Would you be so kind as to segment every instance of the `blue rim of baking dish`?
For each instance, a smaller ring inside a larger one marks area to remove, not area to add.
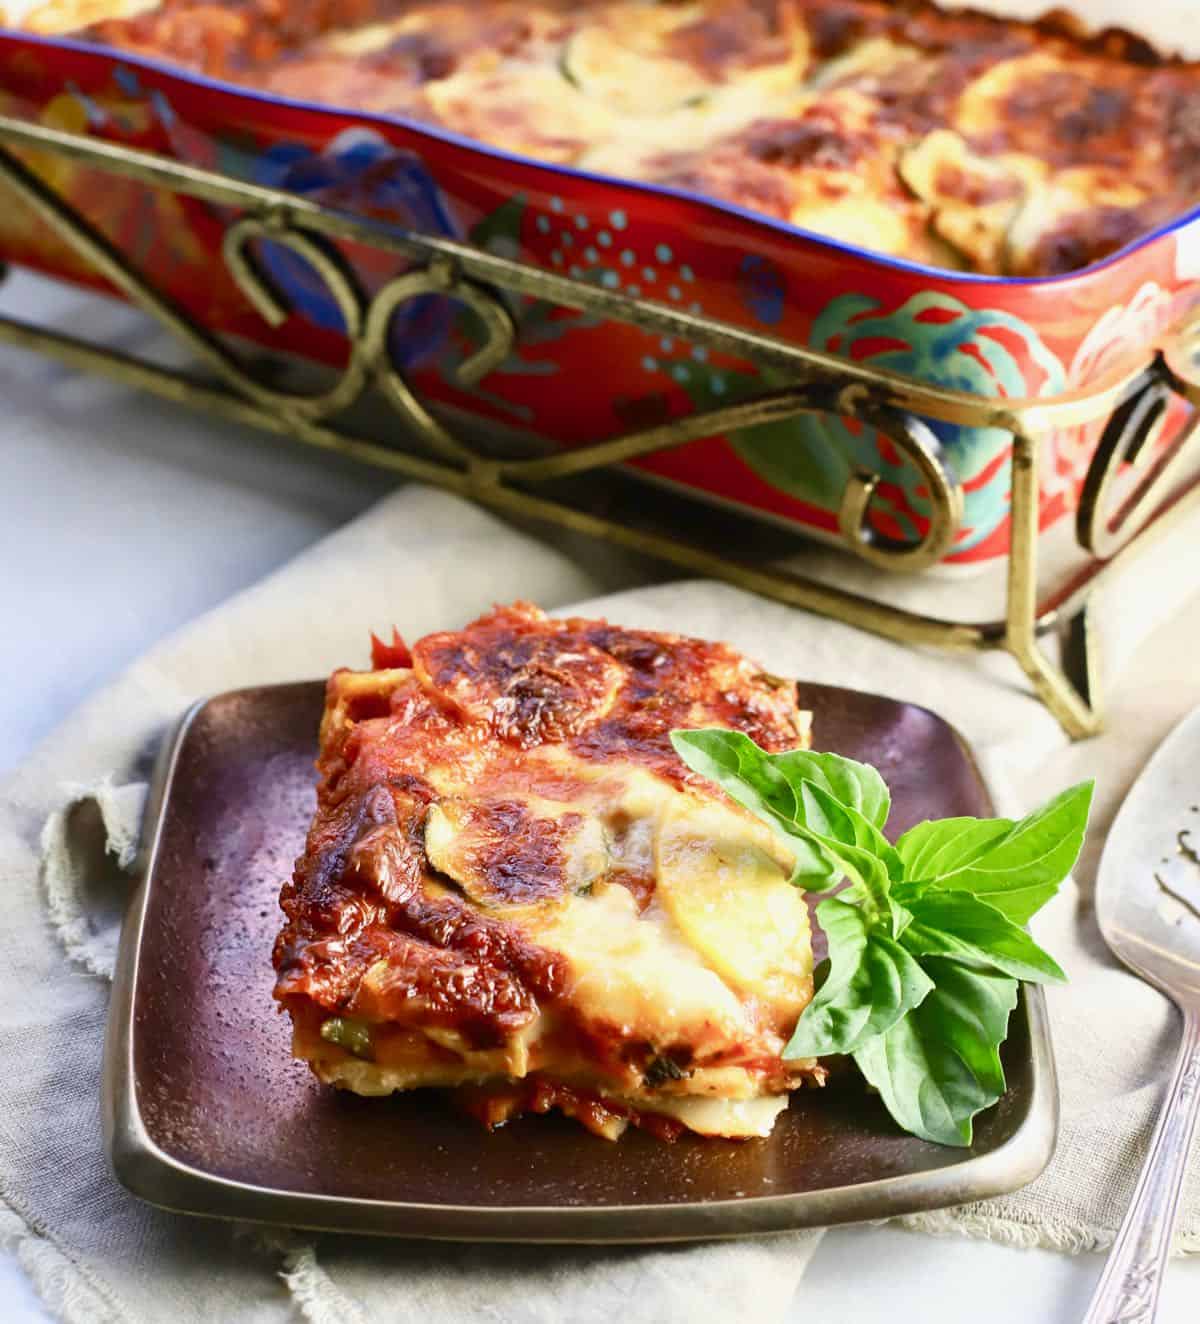
[[[109,59],[116,65],[151,71],[197,88],[266,105],[278,105],[320,116],[335,115],[354,118],[359,124],[399,127],[510,165],[541,170],[553,176],[635,191],[639,194],[677,200],[707,208],[764,227],[784,238],[801,237],[829,250],[892,270],[956,283],[1002,287],[1050,287],[1098,274],[1119,264],[1139,250],[1200,221],[1200,203],[1175,220],[1153,230],[1089,266],[1052,276],[1014,277],[951,270],[875,252],[696,191],[598,173],[571,166],[550,163],[490,145],[443,128],[400,115],[361,112],[331,103],[313,102],[261,92],[187,69],[164,59],[130,54],[114,47],[70,37],[45,36],[0,26],[0,38]]]

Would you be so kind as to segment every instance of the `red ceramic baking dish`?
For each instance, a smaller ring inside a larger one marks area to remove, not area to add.
[[[1120,358],[1181,320],[1200,299],[1200,206],[1077,272],[1054,277],[1014,278],[949,271],[880,255],[682,189],[615,179],[516,156],[428,125],[249,91],[160,62],[78,40],[0,31],[0,113],[137,147],[258,183],[272,185],[412,230],[464,239],[498,254],[830,352],[989,397],[1050,396],[1093,383]],[[468,338],[464,308],[433,298],[415,301],[398,316],[392,344],[420,390],[435,398],[570,447],[645,426],[762,389],[752,368],[677,340],[527,300],[519,309],[516,352],[473,389],[453,378]],[[93,171],[83,163],[43,157],[35,162],[52,185],[184,308],[210,327],[264,342],[277,335],[316,359],[338,361],[340,313],[312,270],[282,248],[264,256],[295,311],[281,334],[267,327],[231,278],[220,253],[228,218],[213,206]],[[873,508],[882,532],[905,542],[920,538],[929,508],[920,475],[881,435],[832,416],[810,416],[690,443],[634,462],[660,479],[820,536],[836,535],[838,506],[849,474],[859,468],[881,474]],[[1008,552],[1010,435],[1001,429],[935,423],[946,461],[964,487],[964,516],[947,562],[979,566]],[[1102,424],[1061,429],[1044,449],[1040,518],[1043,530],[1073,511]],[[8,259],[88,284],[99,278],[17,206],[0,209],[0,250]],[[377,287],[402,261],[376,255],[381,267],[364,274]]]

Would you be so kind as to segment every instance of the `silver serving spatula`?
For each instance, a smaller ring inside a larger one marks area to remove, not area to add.
[[[1200,708],[1188,716],[1152,757],[1118,814],[1102,856],[1096,895],[1097,918],[1104,937],[1115,955],[1136,974],[1167,995],[1182,1013],[1183,1031],[1179,1055],[1135,1192],[1084,1320],[1086,1324],[1143,1324],[1154,1319],[1190,1144],[1200,1108]]]

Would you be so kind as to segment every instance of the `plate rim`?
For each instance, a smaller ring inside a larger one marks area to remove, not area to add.
[[[172,1212],[309,1229],[436,1240],[546,1244],[624,1244],[736,1238],[920,1213],[1011,1193],[1037,1178],[1052,1158],[1059,1126],[1059,1094],[1045,1001],[1041,987],[1021,984],[1018,1012],[1024,1016],[1030,1051],[1031,1084],[1028,1111],[1012,1134],[997,1148],[943,1167],[811,1191],[716,1200],[630,1205],[453,1205],[300,1192],[223,1177],[176,1158],[157,1144],[146,1128],[138,1105],[133,1056],[136,985],[153,879],[175,778],[188,732],[208,704],[242,694],[311,687],[322,682],[309,680],[231,689],[194,701],[179,718],[161,746],[147,800],[142,840],[135,866],[136,881],[122,927],[103,1050],[101,1111],[105,1152],[116,1180],[136,1197]],[[969,744],[951,723],[925,707],[847,687],[824,686],[921,710],[949,729],[987,791],[987,785]]]

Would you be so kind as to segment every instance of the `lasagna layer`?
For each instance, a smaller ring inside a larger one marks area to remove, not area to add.
[[[1200,66],[1162,58],[1136,37],[1110,30],[1090,35],[1061,15],[1024,24],[973,12],[945,12],[921,0],[480,0],[13,0],[9,20],[44,30],[90,25],[89,38],[289,97],[371,112],[402,114],[534,158],[684,189],[723,200],[871,250],[945,267],[1026,276],[1051,275],[1086,266],[1200,202]],[[564,264],[584,268],[575,253],[558,254]]]
[[[607,1136],[633,1121],[667,1135],[683,1126],[705,1134],[766,1135],[794,1086],[823,1078],[815,1061],[782,1062],[782,1048],[812,993],[810,930],[804,897],[788,882],[793,860],[765,826],[682,765],[668,739],[676,727],[721,726],[745,731],[769,750],[806,744],[809,724],[791,685],[769,675],[727,646],[585,620],[554,620],[521,603],[494,611],[464,629],[376,647],[375,670],[332,675],[320,735],[318,806],[303,853],[280,898],[286,921],[275,946],[276,996],[294,1019],[294,1051],[325,1082],[371,1096],[426,1086],[454,1089],[467,1109],[493,1125],[520,1111],[558,1107]]]

